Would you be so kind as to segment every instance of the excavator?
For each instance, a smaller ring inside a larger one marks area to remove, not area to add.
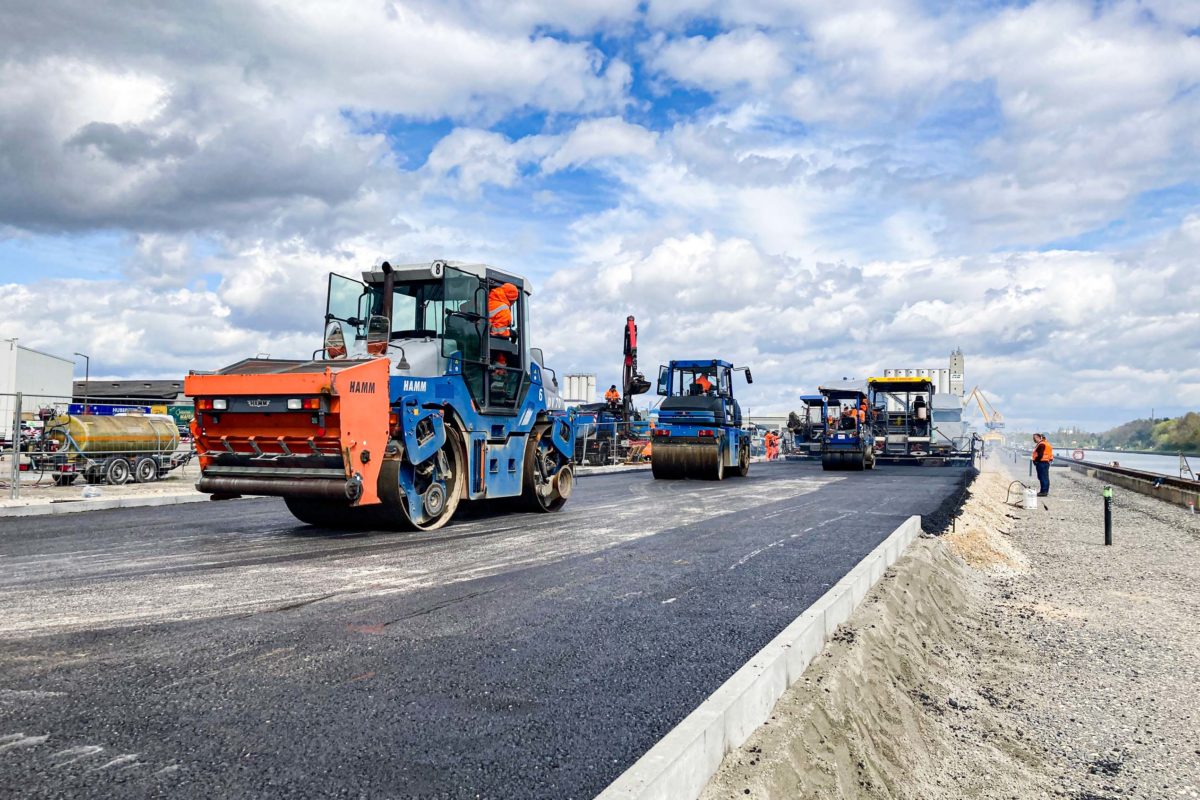
[[[537,349],[530,347],[527,306],[533,289],[521,276],[482,264],[436,260],[430,263],[393,266],[387,261],[356,278],[329,275],[323,346],[308,360],[249,358],[212,373],[192,372],[185,379],[185,391],[196,403],[192,431],[202,471],[197,488],[217,500],[244,495],[281,496],[292,514],[302,522],[325,528],[434,530],[448,523],[461,503],[504,498],[536,513],[561,510],[573,489],[573,428],[565,414],[549,407],[552,385]],[[489,297],[500,290],[512,321],[499,332],[491,322]]]
[[[621,401],[619,406],[602,403],[588,404],[577,408],[575,420],[578,431],[583,433],[583,451],[579,459],[584,464],[609,464],[616,460],[627,462],[644,460],[651,454],[651,443],[647,437],[648,427],[634,408],[634,397],[649,391],[651,385],[638,367],[638,329],[634,316],[628,316],[624,330],[624,353]]]

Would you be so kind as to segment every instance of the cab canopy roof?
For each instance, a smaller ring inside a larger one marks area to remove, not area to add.
[[[897,392],[933,392],[933,383],[929,378],[919,377],[873,377],[868,380],[871,388],[882,391]]]
[[[853,400],[857,401],[867,397],[866,393],[863,389],[851,386],[837,386],[833,387],[818,387],[824,396],[832,401]]]
[[[436,266],[452,269],[496,282],[510,282],[522,289],[526,295],[532,295],[532,287],[529,281],[522,276],[481,263],[476,263],[439,259],[424,263],[392,265],[396,281],[428,280],[434,277]],[[383,283],[384,275],[381,264],[362,273],[364,282],[371,284]]]
[[[802,403],[808,406],[820,406],[824,404],[826,396],[818,394],[819,395],[802,395],[800,399]]]
[[[732,369],[733,365],[729,362],[715,359],[703,359],[699,360],[675,360],[671,361],[672,368],[681,369],[689,369],[717,367],[723,367]]]

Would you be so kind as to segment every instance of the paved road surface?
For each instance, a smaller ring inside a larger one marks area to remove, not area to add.
[[[590,797],[609,783],[910,514],[931,514],[957,492],[960,470],[888,467],[861,474],[825,474],[815,464],[755,464],[750,478],[721,483],[655,482],[646,472],[585,478],[562,514],[510,514],[461,520],[433,534],[332,535],[297,524],[275,499],[0,520],[0,796],[31,798],[148,796]]]

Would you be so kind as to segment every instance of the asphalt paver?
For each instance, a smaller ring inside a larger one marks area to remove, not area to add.
[[[588,477],[559,514],[472,513],[433,533],[344,535],[297,524],[279,501],[269,499],[97,512],[68,519],[40,517],[0,520],[0,796],[23,797],[591,797],[604,788],[911,514],[939,514],[960,492],[964,469],[885,467],[867,473],[825,473],[811,463],[754,464],[749,478],[719,482],[655,481],[646,472]]]

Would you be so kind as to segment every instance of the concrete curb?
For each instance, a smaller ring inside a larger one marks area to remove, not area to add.
[[[596,476],[624,474],[634,472],[648,472],[651,468],[649,464],[643,465],[630,465],[625,467],[612,469],[605,467],[597,468],[581,467],[576,469],[575,474],[577,478]]]
[[[896,561],[921,530],[921,517],[912,516],[896,529],[829,590],[741,668],[598,796],[597,800],[676,800],[697,798],[718,769],[725,754],[740,746],[768,717],[776,702],[819,653],[838,625],[846,621],[888,567]]]
[[[7,507],[0,508],[0,518],[43,516],[103,510],[174,505],[206,501],[210,499],[208,495],[193,492],[188,494],[137,496],[64,501],[58,503]]]

